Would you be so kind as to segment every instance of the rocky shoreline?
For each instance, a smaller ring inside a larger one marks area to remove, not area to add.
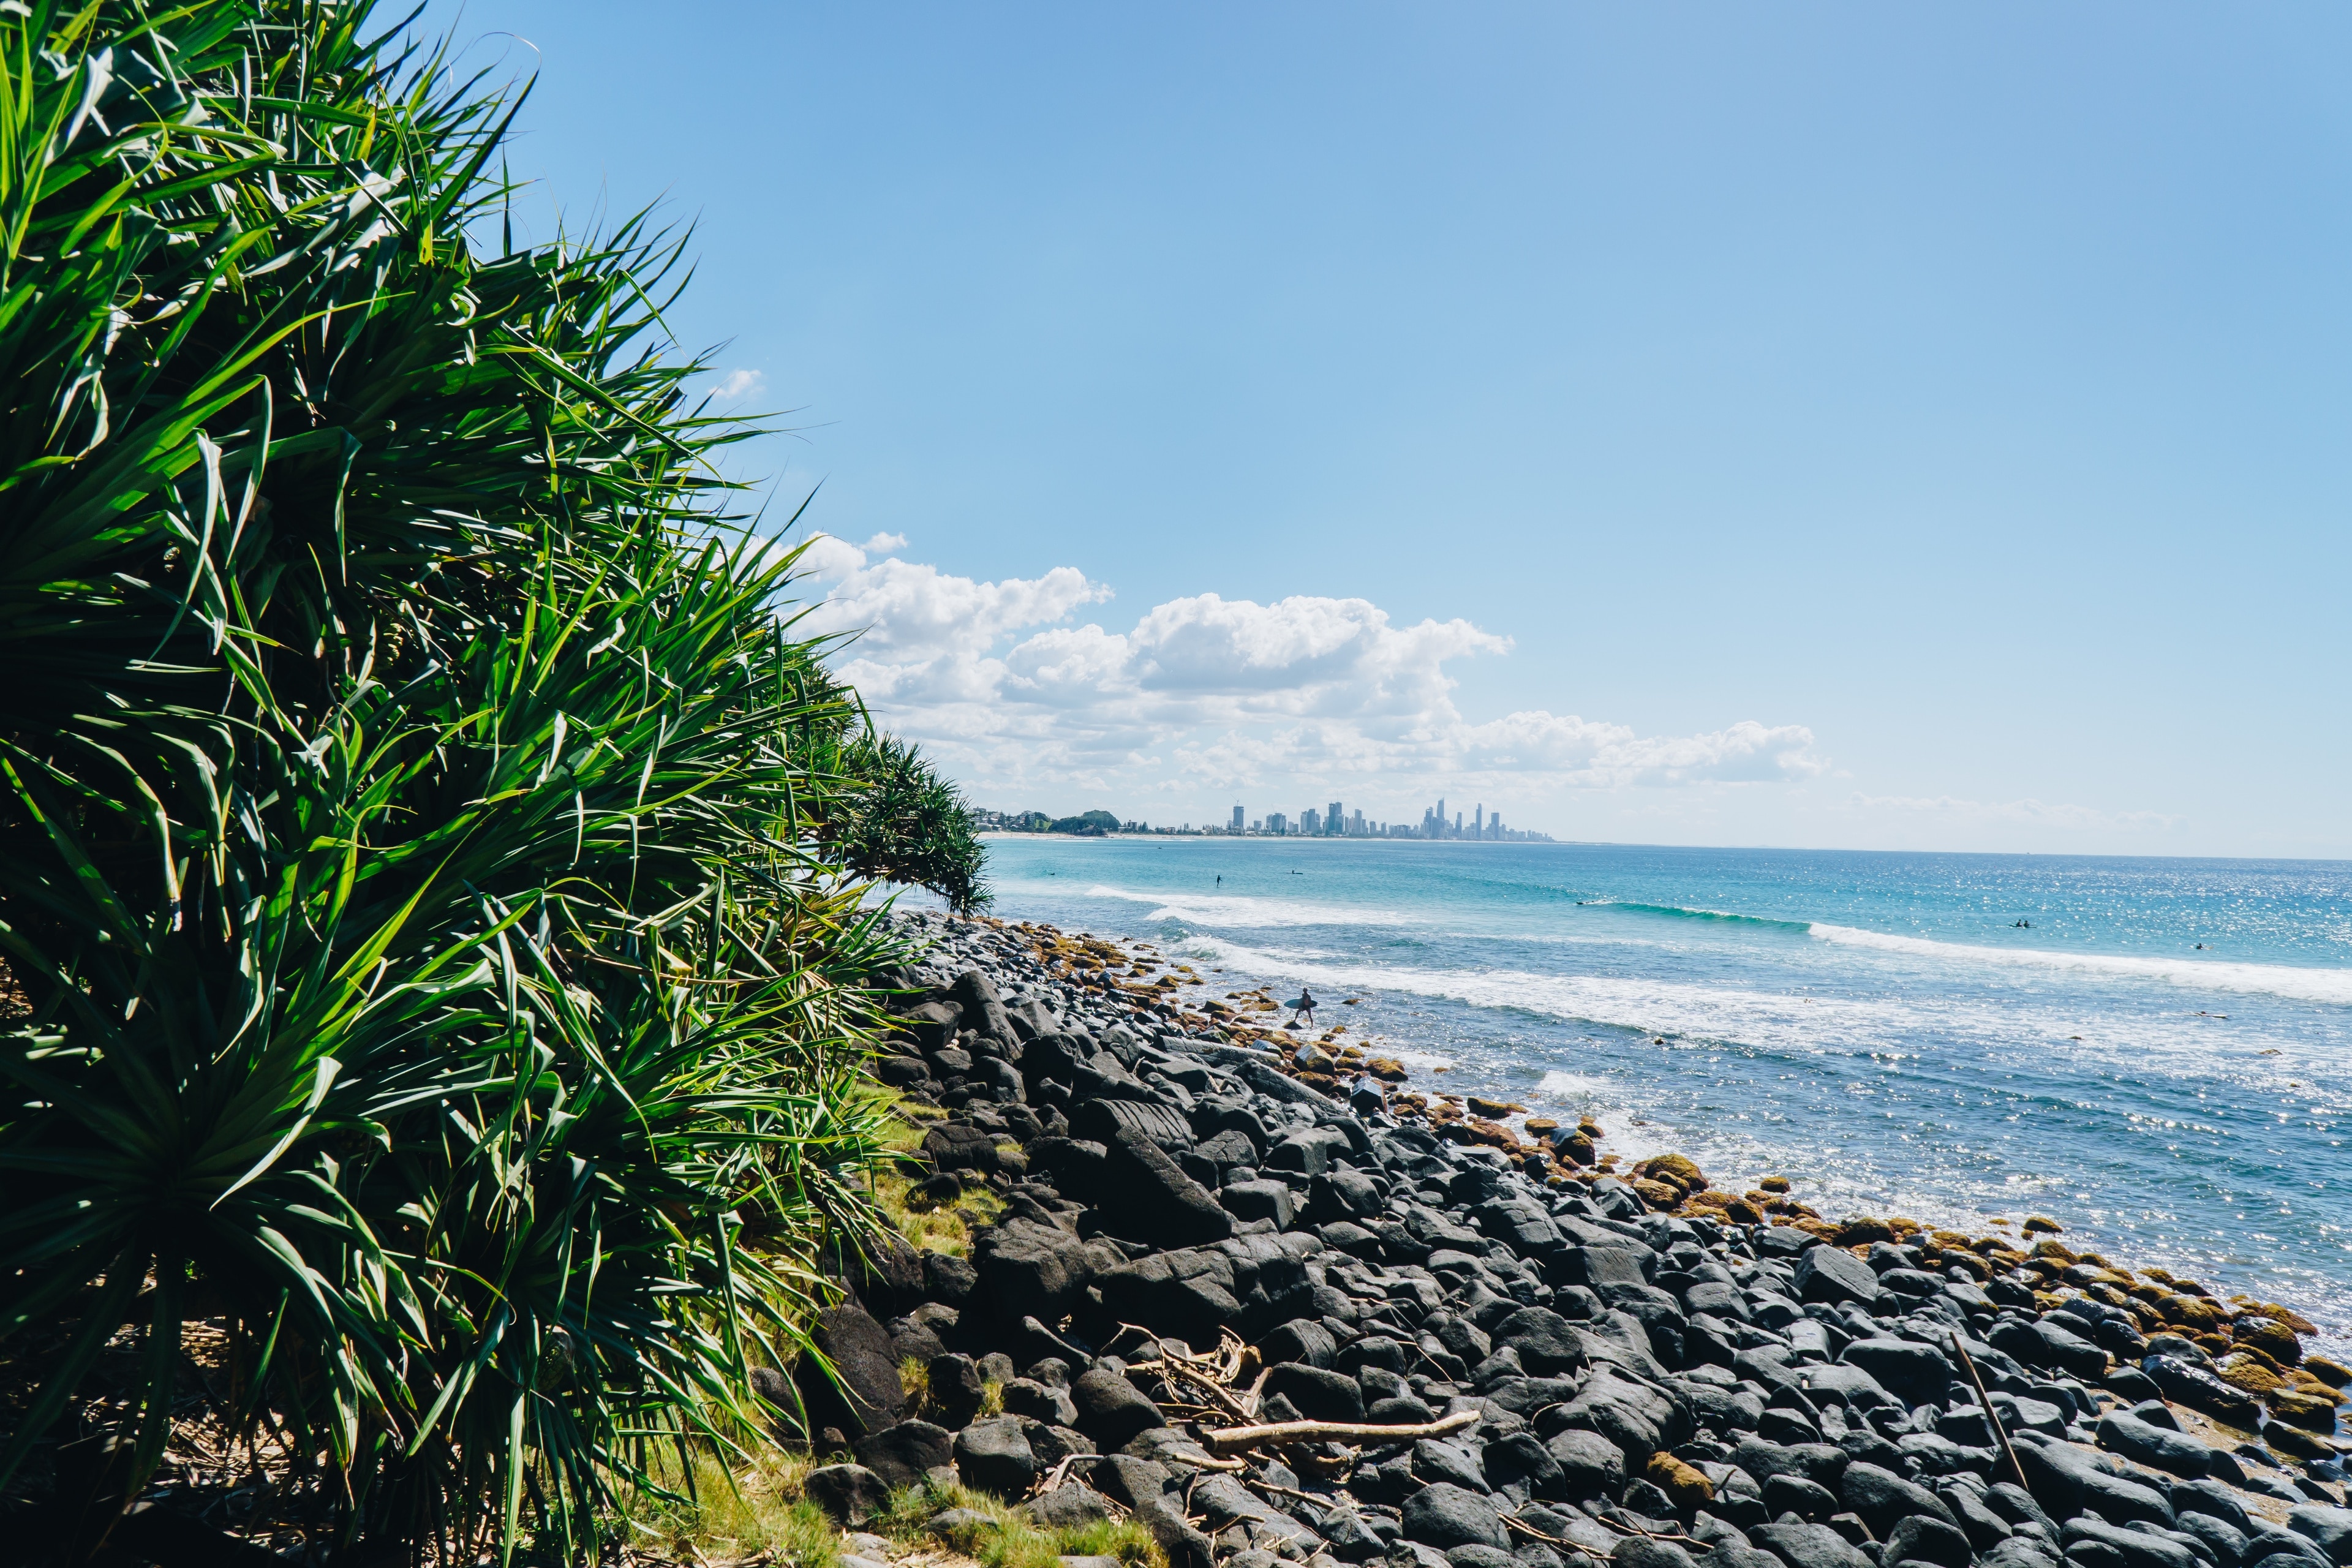
[[[1402,1066],[1329,1030],[1274,1030],[1262,994],[1199,1001],[1197,974],[1152,950],[1000,921],[906,916],[928,947],[903,986],[899,1033],[874,1071],[925,1116],[917,1205],[986,1193],[993,1217],[960,1257],[887,1240],[815,1333],[835,1376],[804,1364],[793,1378],[820,1458],[806,1489],[845,1524],[862,1524],[908,1488],[957,1481],[1057,1525],[1127,1511],[1181,1568],[1384,1563],[1402,1568],[1549,1568],[1599,1556],[1652,1568],[2339,1568],[2352,1562],[2337,1409],[2352,1371],[2305,1352],[2294,1313],[2069,1249],[2046,1220],[2016,1237],[1927,1230],[1903,1220],[1816,1215],[1778,1182],[1727,1194],[1678,1154],[1619,1170],[1601,1128],[1524,1118],[1518,1106],[1416,1091]],[[930,1529],[947,1539],[973,1521],[949,1510]]]

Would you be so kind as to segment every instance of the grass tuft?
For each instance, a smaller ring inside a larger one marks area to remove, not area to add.
[[[1003,1500],[956,1485],[940,1488],[916,1487],[893,1495],[888,1508],[871,1526],[877,1532],[911,1542],[923,1538],[923,1525],[940,1511],[952,1508],[969,1510],[980,1520],[950,1533],[946,1544],[977,1560],[985,1568],[1055,1568],[1063,1556],[1108,1556],[1132,1568],[1168,1568],[1165,1554],[1142,1526],[1130,1518],[1099,1521],[1077,1526],[1042,1528]]]
[[[766,1553],[796,1568],[840,1568],[842,1538],[830,1518],[803,1494],[804,1478],[817,1461],[772,1447],[742,1469],[731,1472],[711,1454],[697,1454],[689,1475],[679,1472],[675,1460],[656,1466],[656,1479],[689,1500],[678,1501],[642,1493],[635,1501],[633,1532],[639,1550],[660,1550],[679,1562],[725,1563]]]

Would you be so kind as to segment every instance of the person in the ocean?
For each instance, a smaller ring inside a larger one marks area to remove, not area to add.
[[[1303,1023],[1306,1027],[1312,1028],[1314,1025],[1315,1000],[1309,992],[1303,987],[1300,995],[1290,1004],[1294,1012],[1293,1024]]]

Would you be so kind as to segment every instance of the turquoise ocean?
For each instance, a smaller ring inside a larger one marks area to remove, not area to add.
[[[1861,1212],[1980,1229],[1993,1216],[2056,1218],[2072,1246],[2296,1307],[2341,1351],[2352,1328],[2352,863],[2063,858],[1327,839],[1071,838],[1007,835],[988,839],[998,915],[1155,943],[1200,968],[1215,995],[1264,984],[1284,998],[1310,987],[1332,1021],[1413,1068],[1415,1087],[1511,1099],[1541,1114],[1593,1113],[1626,1156],[1678,1149],[1736,1189],[1778,1173],[1827,1216]]]

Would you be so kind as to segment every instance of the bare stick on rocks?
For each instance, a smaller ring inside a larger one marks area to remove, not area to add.
[[[1305,1420],[1235,1427],[1203,1434],[1202,1444],[1215,1453],[1276,1445],[1330,1440],[1349,1440],[1389,1443],[1434,1436],[1474,1425],[1481,1418],[1478,1410],[1462,1410],[1428,1423],[1394,1425]]]
[[[1952,1336],[1952,1344],[2018,1485],[2031,1490],[2000,1415],[1991,1405],[1985,1386],[1958,1333],[1955,1331]]]

